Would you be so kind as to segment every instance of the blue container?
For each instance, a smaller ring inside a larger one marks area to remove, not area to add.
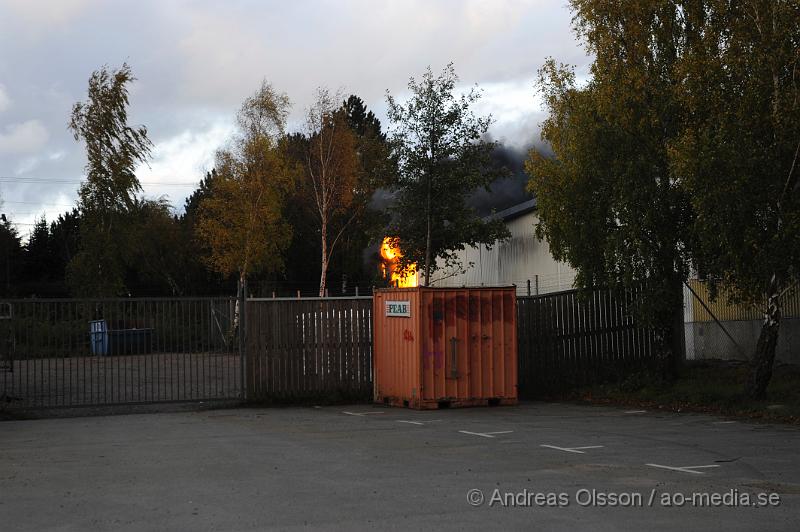
[[[153,332],[153,328],[135,328],[133,329],[126,329],[108,330],[107,335],[108,341],[107,354],[112,356],[123,355],[127,355],[148,354],[152,352]]]
[[[90,345],[92,355],[104,356],[108,355],[109,339],[106,321],[104,320],[96,320],[94,321],[90,321]]]

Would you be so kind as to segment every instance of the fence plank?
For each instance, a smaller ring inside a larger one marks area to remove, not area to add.
[[[578,297],[576,291],[553,293],[540,296],[522,296],[518,298],[519,391],[521,398],[530,398],[566,390],[577,385],[593,384],[635,368],[656,365],[656,338],[650,330],[641,328],[633,319],[630,305],[633,301],[631,294],[621,298],[606,290],[595,290],[583,297]]]
[[[371,368],[371,298],[355,298],[319,299],[286,300],[258,299],[248,301],[249,322],[256,330],[265,328],[275,332],[261,344],[247,342],[247,357],[257,360],[268,357],[273,361],[266,374],[252,371],[247,382],[253,382],[252,395],[258,401],[309,399],[327,396],[337,396],[357,398],[370,398],[372,389]],[[267,387],[261,386],[260,380],[270,383]]]

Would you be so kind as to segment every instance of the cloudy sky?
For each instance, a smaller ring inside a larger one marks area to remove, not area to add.
[[[166,196],[178,210],[213,160],[213,153],[231,133],[233,116],[241,102],[265,79],[289,95],[294,105],[289,127],[297,128],[317,85],[359,95],[383,120],[386,90],[402,99],[409,77],[418,77],[429,64],[436,72],[452,60],[465,88],[477,82],[485,93],[477,111],[494,115],[493,137],[518,148],[538,139],[538,123],[544,118],[533,87],[536,70],[548,55],[585,71],[588,60],[570,30],[570,13],[563,0],[369,0],[226,1],[210,0],[0,0],[0,210],[16,223],[22,235],[26,235],[35,219],[44,214],[50,220],[73,205],[86,161],[82,145],[74,141],[66,127],[72,103],[85,99],[88,76],[101,65],[116,67],[127,61],[138,79],[131,88],[130,123],[146,125],[155,147],[151,163],[137,172],[148,197]]]

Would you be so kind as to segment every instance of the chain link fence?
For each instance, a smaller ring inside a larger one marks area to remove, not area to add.
[[[711,299],[711,293],[707,283],[693,278],[687,282],[684,288],[684,315],[686,350],[686,360],[749,360],[754,352],[762,328],[763,314],[758,308],[730,303],[725,293],[721,292],[715,299]],[[776,350],[776,361],[786,363],[800,363],[800,289],[796,289],[785,294],[782,299],[782,318],[778,344]]]

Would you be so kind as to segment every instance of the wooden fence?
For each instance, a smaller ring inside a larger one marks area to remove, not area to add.
[[[330,400],[370,400],[372,391],[372,297],[359,298],[249,299],[246,304],[245,331],[247,399],[255,402],[323,399]]]
[[[246,310],[246,378],[248,399],[255,401],[290,401],[298,399],[370,400],[372,391],[372,301],[370,297],[360,298],[248,299]],[[635,293],[620,297],[607,290],[598,290],[581,299],[575,290],[543,295],[517,298],[517,326],[519,370],[519,393],[521,398],[535,398],[625,376],[628,372],[657,367],[658,356],[656,332],[636,325],[629,308]]]
[[[517,311],[519,370],[519,393],[521,398],[533,398],[619,377],[630,371],[655,367],[658,362],[656,334],[653,330],[637,326],[630,311],[631,303],[635,294],[629,293],[622,298],[607,290],[595,290],[581,299],[576,290],[543,295],[517,298]]]

